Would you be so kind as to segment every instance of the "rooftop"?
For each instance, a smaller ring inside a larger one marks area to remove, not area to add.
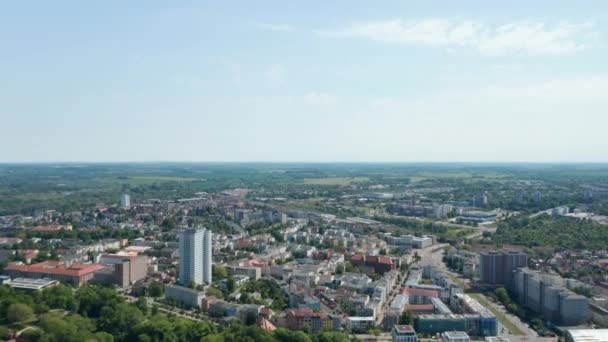
[[[399,333],[406,333],[411,332],[415,333],[415,331],[411,325],[394,325],[394,330]]]
[[[10,270],[33,273],[51,274],[55,274],[71,276],[77,276],[79,277],[99,270],[105,268],[101,265],[97,264],[73,264],[69,267],[66,267],[64,263],[59,261],[46,261],[39,263],[30,265],[18,264],[11,264],[6,267],[5,270]]]

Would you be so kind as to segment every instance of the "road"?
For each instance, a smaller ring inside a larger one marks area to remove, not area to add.
[[[538,336],[538,334],[525,323],[521,321],[518,317],[508,313],[502,305],[494,303],[481,294],[477,294],[485,299],[488,304],[492,306],[493,309],[499,312],[512,324],[522,331],[524,335],[515,335],[499,322],[498,330],[499,330],[501,336],[508,338],[511,342],[528,341],[543,341],[541,342],[557,341],[557,338],[546,338]],[[429,265],[433,265],[437,271],[438,270],[448,275],[454,281],[468,288],[469,280],[467,279],[463,279],[459,274],[449,271],[442,260],[444,250],[439,247],[444,247],[449,244],[444,244],[442,245],[436,245],[419,251],[418,253],[422,258],[420,262],[420,266]]]

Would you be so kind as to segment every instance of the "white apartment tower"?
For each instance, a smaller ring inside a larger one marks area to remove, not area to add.
[[[212,234],[210,230],[202,228],[185,229],[180,233],[179,240],[180,265],[179,282],[185,286],[192,282],[198,285],[211,284],[212,280]]]
[[[120,204],[122,208],[126,208],[130,207],[130,195],[126,194],[122,194],[120,198]]]

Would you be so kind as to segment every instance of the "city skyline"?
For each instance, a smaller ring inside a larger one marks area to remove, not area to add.
[[[425,3],[387,2],[380,6],[347,2],[323,3],[323,14],[312,3],[300,4],[238,2],[234,4],[135,2],[80,6],[65,2],[32,6],[19,3],[2,5],[0,24],[4,46],[0,59],[0,109],[4,129],[0,139],[0,162],[129,161],[191,161],[438,162],[506,162],[607,162],[604,152],[608,147],[602,131],[608,122],[603,112],[608,102],[602,90],[608,88],[608,68],[605,64],[608,5],[594,1],[572,2],[556,1],[493,3],[466,1],[456,4],[434,1]]]

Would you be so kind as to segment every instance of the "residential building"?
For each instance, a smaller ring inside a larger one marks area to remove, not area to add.
[[[177,285],[172,285],[168,284],[170,285],[165,285],[165,297],[182,303],[188,306],[193,307],[201,307],[202,302],[204,297],[205,297],[204,292],[189,288]]]
[[[494,251],[492,252],[484,252],[480,253],[479,264],[479,269],[480,281],[485,284],[492,285],[503,285],[510,286],[513,272],[515,269],[525,267],[527,266],[527,254],[520,252],[502,252]]]
[[[193,281],[196,285],[211,284],[212,280],[212,231],[202,228],[185,229],[180,233],[179,242],[180,259],[179,268],[180,272],[179,275],[181,284],[186,285]]]
[[[383,274],[392,270],[396,269],[396,265],[390,257],[386,256],[375,256],[359,254],[356,254],[351,257],[350,262],[353,266],[362,268],[366,273],[376,273]]]
[[[545,319],[561,325],[572,326],[579,325],[587,321],[589,313],[589,298],[576,294],[565,287],[565,280],[557,275],[550,275],[524,268],[521,268],[514,271],[512,291],[517,302],[521,305],[541,315]]]
[[[292,330],[300,330],[309,328],[314,332],[325,329],[330,330],[337,330],[340,326],[341,323],[337,317],[335,318],[328,315],[322,312],[316,312],[309,308],[301,308],[299,309],[290,309],[286,311],[286,327]]]
[[[129,208],[131,204],[130,203],[130,195],[126,194],[122,194],[120,198],[120,204],[121,208]]]

